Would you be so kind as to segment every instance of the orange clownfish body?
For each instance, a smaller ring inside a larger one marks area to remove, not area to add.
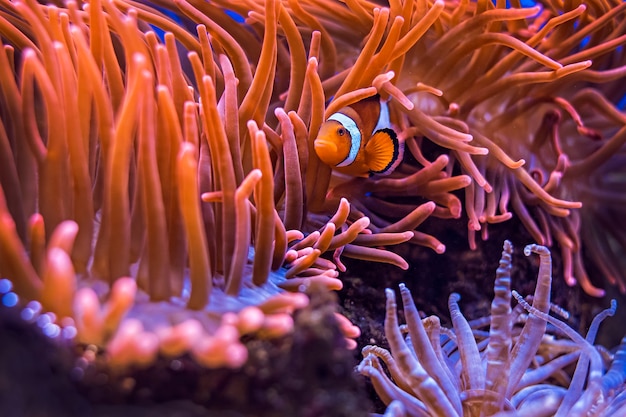
[[[373,175],[386,175],[392,172],[402,160],[404,144],[398,138],[390,123],[388,103],[376,95],[343,108],[331,115],[321,127],[317,137],[314,142],[315,151],[321,160],[339,172],[349,175],[367,177]]]

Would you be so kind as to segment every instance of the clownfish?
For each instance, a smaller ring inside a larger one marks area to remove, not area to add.
[[[339,172],[349,175],[366,177],[374,175],[386,175],[392,172],[402,160],[404,148],[404,143],[399,140],[395,132],[391,126],[388,103],[376,95],[345,107],[330,116],[322,125],[317,137],[314,142],[314,149],[320,160]]]

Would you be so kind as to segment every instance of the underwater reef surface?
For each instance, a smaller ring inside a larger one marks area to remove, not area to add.
[[[247,363],[239,369],[208,369],[199,365],[189,356],[174,359],[158,358],[150,368],[128,369],[123,372],[111,372],[102,353],[88,362],[84,353],[79,354],[76,347],[51,342],[36,323],[28,323],[20,317],[19,309],[3,307],[0,311],[0,335],[3,341],[0,351],[0,381],[3,390],[0,396],[0,414],[7,417],[64,416],[203,416],[208,415],[233,416],[365,416],[370,406],[361,382],[354,372],[354,354],[347,349],[341,332],[334,319],[336,301],[327,294],[315,296],[309,306],[296,313],[293,333],[270,341],[251,338],[243,341],[250,354]]]

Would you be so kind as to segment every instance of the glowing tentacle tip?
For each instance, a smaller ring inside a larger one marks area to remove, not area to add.
[[[69,255],[64,250],[57,247],[53,247],[48,251],[43,276],[44,290],[42,295],[41,302],[45,309],[53,312],[62,317],[71,316],[72,312],[72,301],[75,295],[76,287],[76,279],[73,265]]]
[[[157,332],[160,342],[160,352],[166,356],[175,357],[179,356],[190,350],[204,333],[203,327],[200,322],[194,319],[190,319],[179,324],[173,327],[168,327],[160,329]]]
[[[97,295],[93,289],[88,286],[77,291],[74,301],[74,312],[78,334],[78,340],[83,343],[101,344],[103,335],[103,320],[100,309],[100,303]]]
[[[282,336],[292,331],[294,325],[293,318],[290,314],[282,313],[278,314],[274,314],[266,316],[263,324],[262,333],[263,336],[273,338]]]
[[[262,326],[265,318],[264,314],[259,308],[252,306],[242,309],[238,315],[239,320],[237,326],[241,334],[245,334],[252,333],[258,331]]]
[[[353,339],[358,337],[361,335],[361,331],[359,327],[352,324],[348,318],[339,313],[334,313],[336,319],[339,327],[345,337],[349,339]]]
[[[144,366],[153,363],[158,352],[159,342],[158,337],[152,333],[143,331],[143,324],[137,319],[128,319],[121,324],[119,329],[111,341],[107,345],[106,350],[109,357],[109,363],[113,368],[118,367],[122,368],[134,364]]]
[[[577,279],[572,275],[567,275],[563,277],[567,285],[571,287],[575,286],[577,282]]]
[[[137,287],[136,282],[131,277],[125,277],[117,280],[113,285],[108,303],[107,303],[104,315],[107,326],[116,326],[129,309],[131,308],[134,303]]]
[[[194,359],[200,364],[209,368],[215,368],[223,366],[231,368],[236,368],[242,366],[247,359],[248,355],[247,349],[238,341],[229,340],[229,336],[224,339],[224,334],[218,336],[217,333],[215,337],[205,336],[198,341],[191,352]]]
[[[63,250],[68,253],[72,253],[72,250],[76,236],[79,230],[79,227],[77,223],[71,220],[67,220],[60,223],[55,229],[50,239],[49,246],[51,248],[58,248]]]
[[[134,363],[141,367],[147,367],[155,362],[159,349],[159,339],[153,332],[143,332],[135,338],[135,354]]]
[[[232,368],[238,368],[244,365],[247,360],[248,356],[248,350],[244,345],[240,344],[235,344],[230,346],[229,346],[227,354],[225,360],[225,366]]]

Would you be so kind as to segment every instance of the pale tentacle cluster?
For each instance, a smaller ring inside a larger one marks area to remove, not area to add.
[[[511,290],[511,244],[506,240],[494,285],[495,294],[491,307],[491,316],[469,322],[459,310],[457,293],[450,296],[449,305],[453,329],[443,329],[435,315],[421,319],[408,289],[401,283],[400,290],[404,307],[405,327],[398,324],[396,298],[393,290],[386,290],[387,302],[385,333],[390,347],[389,351],[377,346],[368,346],[363,349],[364,357],[357,370],[369,378],[380,398],[389,406],[385,416],[504,416],[540,412],[544,415],[606,416],[625,411],[624,395],[626,339],[609,359],[612,365],[606,370],[601,351],[592,345],[602,319],[615,313],[616,303],[595,318],[585,339],[559,319],[550,315],[551,259],[548,249],[539,245],[528,245],[524,251],[527,256],[533,252],[540,255],[538,282],[531,305],[516,292]],[[563,369],[577,360],[576,370],[571,378]],[[522,308],[511,309],[511,294]],[[480,329],[488,324],[489,330]],[[554,327],[547,329],[547,323]]]

